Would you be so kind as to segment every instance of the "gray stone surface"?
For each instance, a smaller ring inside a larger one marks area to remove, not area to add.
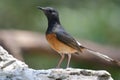
[[[72,68],[62,69],[55,69],[41,70],[37,70],[29,68],[28,65],[23,62],[20,61],[15,58],[9,54],[8,53],[8,52],[1,47],[0,48],[0,80],[113,80],[111,76],[107,71],[103,70],[95,71],[95,70],[79,69]]]

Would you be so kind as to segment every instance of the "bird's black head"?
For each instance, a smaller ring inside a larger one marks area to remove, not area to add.
[[[47,17],[47,18],[51,18],[49,19],[54,18],[60,17],[58,15],[57,9],[56,11],[54,8],[50,7],[42,7],[38,6],[38,9],[42,10],[45,14]]]

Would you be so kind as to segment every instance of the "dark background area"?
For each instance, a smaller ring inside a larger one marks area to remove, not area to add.
[[[47,20],[45,16],[42,11],[37,10],[37,6],[50,6],[56,8],[59,12],[61,22],[65,29],[73,36],[77,38],[93,41],[93,42],[98,43],[102,45],[112,46],[118,48],[120,48],[120,0],[57,0],[59,1],[51,0],[0,0],[0,29],[6,29],[10,30],[12,29],[27,30],[39,32],[44,34],[47,28]],[[53,54],[49,56],[45,53],[41,55],[42,54],[36,53],[32,53],[26,54],[27,53],[24,54],[25,62],[31,67],[37,69],[46,69],[55,67],[58,61],[59,55]],[[72,67],[81,68],[94,69],[98,70],[100,69],[104,69],[110,72],[114,78],[116,80],[120,80],[120,69],[115,67],[110,67],[108,66],[91,63],[88,61],[85,62],[81,61],[71,60],[71,65]],[[65,61],[61,67],[65,67],[66,62]]]

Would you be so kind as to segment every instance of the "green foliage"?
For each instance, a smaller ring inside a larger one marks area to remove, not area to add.
[[[45,32],[45,31],[47,27],[47,21],[43,13],[36,8],[36,6],[51,6],[57,8],[60,14],[60,18],[63,25],[66,29],[68,32],[77,37],[83,38],[91,40],[102,43],[103,44],[107,44],[111,45],[118,46],[120,45],[120,35],[119,37],[120,31],[120,4],[119,0],[77,0],[71,0],[67,1],[59,0],[61,1],[37,0],[19,0],[21,1],[15,0],[1,0],[0,3],[0,10],[1,8],[0,17],[0,28],[3,29],[20,29],[31,30],[36,31]]]

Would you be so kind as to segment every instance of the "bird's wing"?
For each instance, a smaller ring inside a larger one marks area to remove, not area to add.
[[[58,31],[60,32],[56,32],[56,36],[58,40],[71,47],[79,51],[81,51],[80,47],[80,43],[77,42],[79,41],[77,41],[71,36],[66,32],[64,31]]]
[[[117,65],[120,66],[120,61],[115,60],[109,57],[108,56],[96,51],[90,49],[85,47],[80,44],[79,43],[79,42],[74,39],[74,38],[67,33],[63,31],[58,31],[60,32],[56,32],[56,36],[58,40],[71,47],[75,49],[84,53],[85,52],[90,53],[104,60]]]

